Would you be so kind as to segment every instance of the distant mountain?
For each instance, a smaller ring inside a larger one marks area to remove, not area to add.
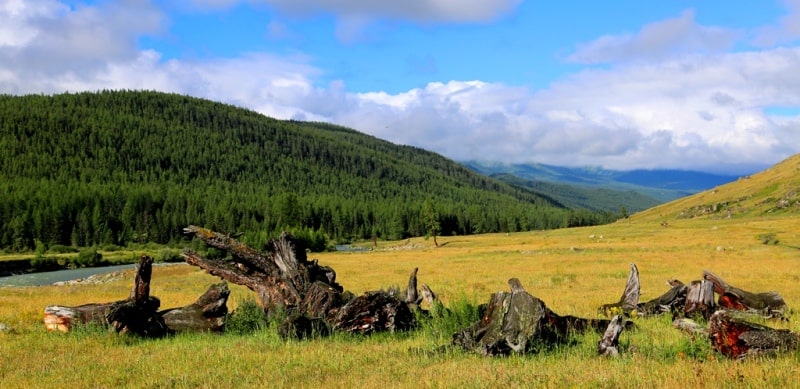
[[[496,176],[502,174],[508,174],[530,181],[548,183],[566,184],[585,189],[601,189],[626,192],[632,191],[656,200],[660,203],[666,202],[693,194],[703,190],[737,180],[739,176],[723,175],[692,171],[672,170],[644,170],[618,171],[592,167],[575,168],[563,167],[541,164],[508,164],[492,162],[469,161],[461,163],[479,173],[490,176]]]
[[[663,202],[632,190],[616,190],[599,187],[592,188],[571,184],[566,184],[527,180],[507,173],[499,173],[490,176],[515,186],[527,188],[548,197],[570,209],[584,209],[601,212],[610,212],[618,214],[625,212],[629,213],[636,212],[661,204]]]

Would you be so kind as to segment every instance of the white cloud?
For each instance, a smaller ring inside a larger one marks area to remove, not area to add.
[[[779,44],[796,41],[800,38],[800,0],[784,0],[783,3],[787,6],[788,13],[780,19],[776,25],[763,26],[756,34],[753,43],[759,46],[766,47],[770,47]]]
[[[293,14],[309,16],[318,13],[328,13],[339,16],[350,17],[401,19],[419,22],[483,22],[492,20],[516,7],[523,0],[417,0],[395,1],[353,0],[247,0],[248,3],[269,5]],[[194,4],[204,7],[226,8],[246,0],[190,0]]]
[[[340,41],[350,43],[357,42],[367,38],[365,31],[378,20],[401,20],[427,24],[456,22],[457,23],[480,23],[489,22],[511,12],[522,0],[416,0],[394,1],[357,0],[190,0],[194,4],[204,9],[213,8],[228,8],[240,3],[262,4],[270,6],[284,13],[299,17],[308,17],[323,14],[333,15],[337,21],[335,35]]]
[[[716,27],[701,26],[694,21],[694,10],[687,10],[682,13],[680,17],[657,22],[646,25],[637,34],[613,35],[607,35],[590,42],[578,45],[577,51],[567,58],[570,62],[585,63],[604,63],[637,60],[660,60],[671,57],[678,53],[683,54],[690,52],[719,52],[732,46],[737,33],[732,31]]]
[[[284,56],[253,52],[236,58],[214,58],[201,60],[164,60],[157,51],[136,49],[136,36],[160,31],[163,16],[145,3],[124,15],[113,5],[72,9],[54,1],[32,2],[0,2],[0,93],[46,93],[107,89],[145,89],[181,93],[239,105],[277,118],[324,121],[342,124],[396,143],[414,145],[443,154],[455,160],[476,159],[515,162],[537,162],[573,166],[598,165],[616,169],[651,168],[680,168],[728,171],[773,163],[800,150],[800,116],[768,114],[770,107],[800,107],[800,47],[723,54],[703,52],[655,61],[632,61],[603,70],[583,70],[539,90],[475,80],[436,82],[401,93],[350,93],[342,80],[319,85],[325,71],[310,64],[312,59],[302,55]],[[695,30],[693,19],[685,15],[674,23]],[[59,43],[73,49],[43,52]]]

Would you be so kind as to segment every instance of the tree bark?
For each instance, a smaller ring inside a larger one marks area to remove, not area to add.
[[[706,320],[709,319],[716,309],[716,305],[714,301],[714,289],[713,284],[705,280],[700,280],[698,281],[692,281],[688,289],[686,297],[686,303],[684,309],[684,316],[689,317],[701,317]]]
[[[221,331],[224,327],[224,321],[227,310],[226,302],[230,292],[225,283],[213,285],[195,303],[185,307],[159,311],[160,302],[158,298],[149,295],[153,259],[142,255],[136,269],[133,287],[130,296],[124,300],[108,303],[94,303],[74,307],[54,305],[46,307],[44,311],[44,322],[47,329],[51,331],[69,332],[76,324],[97,324],[110,327],[119,333],[130,333],[148,337],[159,337],[173,332],[184,331]]]
[[[636,310],[639,302],[640,294],[640,286],[638,269],[635,264],[631,263],[629,275],[626,284],[626,286],[618,302],[610,304],[605,304],[598,310],[607,316],[611,316],[617,313],[622,313],[628,317],[632,311]]]
[[[601,334],[608,326],[611,321],[600,319],[587,319],[570,316],[560,316],[549,309],[544,302],[528,293],[515,277],[509,280],[511,293],[501,291],[493,294],[481,319],[472,325],[460,331],[453,336],[453,344],[486,356],[533,353],[565,341],[573,333],[580,333],[592,329]]]
[[[658,297],[643,303],[639,303],[640,293],[640,289],[639,272],[637,266],[632,263],[631,268],[625,289],[618,303],[602,305],[597,311],[609,317],[619,313],[629,316],[633,313],[640,315],[650,315],[670,312],[683,311],[688,288],[683,283],[677,280],[671,280],[667,282],[671,288],[665,293]]]
[[[775,329],[731,317],[731,312],[724,310],[720,310],[713,314],[709,322],[709,337],[715,349],[727,357],[735,359],[741,359],[754,356],[771,355],[796,349],[798,345],[798,335],[786,330]]]
[[[718,276],[705,269],[703,275],[705,280],[713,283],[714,291],[719,295],[718,304],[723,307],[734,310],[744,311],[750,313],[757,314],[769,318],[785,318],[784,313],[788,309],[787,305],[780,294],[776,292],[770,292],[754,293],[743,290],[728,284]]]
[[[367,334],[380,331],[402,331],[412,328],[416,323],[414,314],[421,300],[417,286],[417,269],[412,269],[406,289],[402,293],[398,290],[368,292],[358,298],[347,292],[336,281],[336,273],[332,268],[319,265],[316,260],[309,261],[303,248],[299,246],[289,234],[285,233],[278,238],[269,241],[264,252],[259,252],[226,235],[196,226],[188,226],[184,231],[197,237],[210,246],[227,252],[228,256],[218,260],[209,260],[192,251],[185,251],[183,255],[188,263],[199,267],[214,275],[231,282],[245,286],[257,294],[260,304],[267,312],[280,306],[288,316],[279,331],[283,336],[306,337],[313,333],[321,334],[327,332],[327,328],[339,331]],[[427,286],[423,286],[423,297],[434,295]]]
[[[617,356],[619,353],[619,337],[624,328],[624,320],[622,315],[616,315],[611,320],[603,336],[598,344],[598,354],[605,356]]]

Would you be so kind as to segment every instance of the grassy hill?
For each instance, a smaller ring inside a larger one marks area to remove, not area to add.
[[[791,157],[763,171],[720,186],[643,211],[632,216],[631,220],[644,221],[660,220],[668,222],[674,220],[699,218],[714,219],[760,217],[765,216],[792,214],[800,213],[800,154]]]
[[[329,124],[276,120],[245,109],[192,97],[154,92],[108,91],[57,95],[0,96],[0,247],[13,251],[33,249],[36,244],[82,246],[181,241],[181,228],[189,224],[200,224],[216,230],[246,233],[243,239],[257,246],[276,231],[290,230],[316,247],[328,240],[391,239],[426,235],[438,227],[440,235],[453,235],[552,228],[607,222],[610,216],[569,210],[547,197],[481,175],[435,153],[418,148],[397,145],[342,127]]]

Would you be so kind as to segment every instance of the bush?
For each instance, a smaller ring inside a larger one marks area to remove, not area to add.
[[[480,316],[479,307],[467,300],[465,296],[451,303],[449,308],[443,306],[438,300],[430,307],[427,315],[417,315],[417,319],[419,320],[422,330],[428,333],[432,337],[445,341],[451,340],[452,335],[480,320]]]
[[[43,255],[37,254],[30,262],[31,266],[36,272],[57,270],[61,268],[61,266],[59,263],[59,259],[55,257],[47,257]]]
[[[112,244],[108,244],[110,245],[103,246],[102,249],[103,251],[110,252],[114,252],[122,250],[122,247]]]
[[[80,250],[79,255],[71,260],[72,267],[78,268],[83,267],[95,267],[100,266],[104,264],[102,254],[99,253],[96,248],[92,247]]]
[[[226,316],[225,332],[238,335],[250,334],[268,328],[269,324],[268,318],[266,312],[258,304],[254,299],[250,298],[240,302],[237,308]]]
[[[758,239],[762,241],[763,244],[768,245],[777,245],[779,242],[775,233],[765,233],[760,235],[759,234]]]
[[[179,250],[168,249],[164,249],[159,252],[155,259],[155,262],[167,263],[174,262],[183,262],[183,258],[180,254]]]
[[[48,251],[51,253],[59,254],[72,253],[77,253],[78,251],[79,250],[71,246],[67,246],[58,244],[50,246]]]

